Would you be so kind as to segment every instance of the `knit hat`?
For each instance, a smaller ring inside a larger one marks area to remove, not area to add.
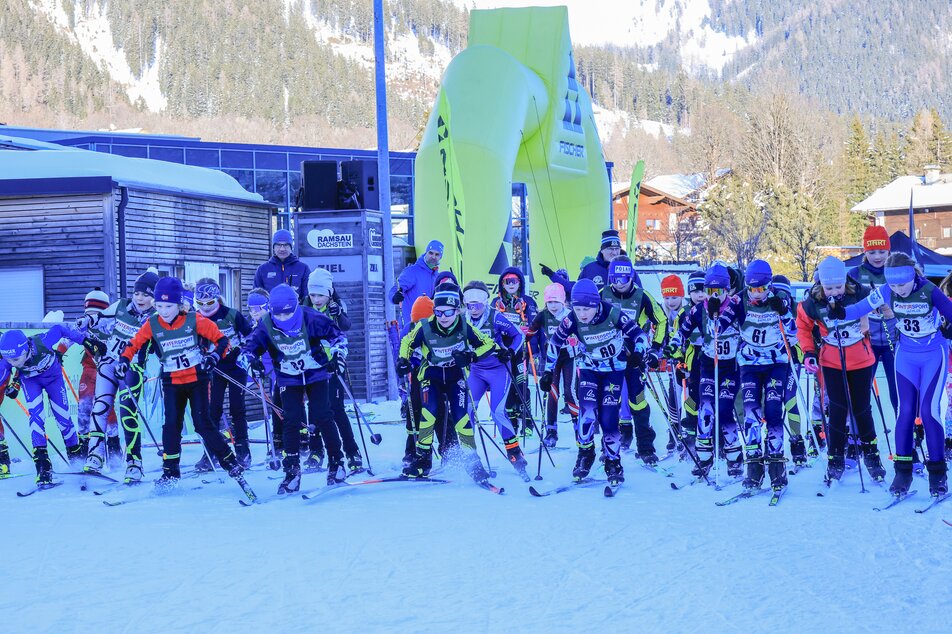
[[[249,307],[257,307],[267,309],[269,302],[269,298],[267,294],[254,290],[249,293],[247,302]]]
[[[603,231],[601,235],[601,244],[600,249],[615,247],[620,248],[621,244],[618,232],[618,230],[609,230]]]
[[[279,314],[293,312],[298,305],[298,295],[291,287],[285,284],[280,284],[270,291],[270,305],[273,313]]]
[[[321,268],[316,268],[310,272],[307,284],[308,293],[329,296],[333,294],[333,279],[332,275],[327,269]]]
[[[459,309],[461,304],[460,290],[457,285],[447,282],[440,286],[438,290],[434,293],[434,309],[447,307]]]
[[[416,298],[411,308],[411,321],[415,323],[424,319],[428,319],[433,316],[433,300],[424,294]]]
[[[273,234],[272,241],[272,245],[280,243],[285,243],[289,244],[293,247],[294,243],[293,238],[291,232],[285,229],[279,229]]]
[[[203,283],[200,283],[195,287],[194,296],[203,301],[207,301],[217,299],[221,297],[221,290],[218,284],[214,282],[207,282]]]
[[[662,297],[684,297],[684,286],[679,276],[671,274],[663,278],[661,282],[661,293]]]
[[[826,286],[835,286],[845,284],[847,275],[845,264],[838,259],[832,256],[827,256],[819,265],[817,270],[820,283]]]
[[[92,314],[100,312],[109,306],[109,298],[107,294],[102,291],[100,287],[96,287],[95,289],[86,294],[84,301],[84,312],[87,314]]]
[[[24,333],[20,330],[9,330],[0,337],[0,356],[7,358],[16,358],[28,350],[28,339]]]
[[[745,272],[745,282],[747,286],[754,287],[768,286],[772,279],[772,271],[770,265],[765,260],[757,259],[750,262]]]
[[[159,282],[159,276],[155,273],[151,271],[146,271],[137,278],[134,284],[134,292],[141,292],[150,295],[154,297],[156,284]]]
[[[182,303],[186,303],[190,305],[194,305],[194,290],[187,288],[183,287],[182,294]]]
[[[154,297],[156,302],[164,302],[178,304],[182,303],[183,291],[183,285],[181,280],[175,277],[165,277],[158,280],[155,286],[155,293]]]
[[[438,272],[434,277],[434,289],[444,283],[448,281],[457,286],[460,286],[457,279],[452,271],[447,270]]]
[[[890,251],[890,238],[884,226],[874,225],[866,228],[863,235],[863,247],[864,251]]]
[[[727,267],[721,264],[714,264],[710,266],[705,274],[704,282],[705,288],[727,289],[730,284],[730,276]]]
[[[789,280],[786,276],[780,275],[776,275],[772,277],[771,286],[774,291],[781,291],[786,293],[792,295],[791,285]]]
[[[689,275],[688,280],[688,292],[698,292],[704,290],[705,271],[701,270],[696,270]]]
[[[551,283],[545,287],[543,296],[546,303],[553,301],[564,304],[566,301],[566,296],[564,287],[558,283]]]
[[[614,283],[623,278],[627,278],[628,282],[632,280],[634,276],[634,269],[631,260],[626,256],[619,256],[610,263],[608,269],[608,278],[610,283]]]
[[[599,306],[601,301],[598,289],[594,282],[586,278],[577,280],[572,289],[571,296],[573,306],[588,307],[594,308]]]
[[[444,251],[444,245],[438,240],[433,239],[427,245],[427,251],[434,251],[439,253],[442,255]]]

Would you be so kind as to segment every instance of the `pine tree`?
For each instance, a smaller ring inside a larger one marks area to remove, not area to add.
[[[845,159],[847,188],[846,193],[847,201],[850,207],[867,198],[874,189],[873,181],[877,178],[872,174],[872,166],[870,145],[866,130],[859,118],[854,116],[849,125],[849,134],[845,148]]]

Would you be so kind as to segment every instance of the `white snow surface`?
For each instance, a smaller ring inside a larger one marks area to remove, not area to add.
[[[19,500],[13,492],[30,488],[30,476],[0,482],[0,512],[4,518],[2,560],[5,585],[0,601],[4,632],[312,632],[316,629],[347,632],[566,632],[589,631],[689,632],[946,631],[952,532],[940,519],[952,517],[952,502],[921,516],[912,512],[927,501],[926,482],[916,477],[917,496],[893,509],[876,514],[888,495],[878,486],[861,495],[855,472],[826,498],[816,497],[824,463],[791,477],[789,491],[777,508],[768,508],[766,495],[721,508],[713,504],[738,492],[739,484],[717,492],[703,484],[672,492],[669,479],[640,468],[631,454],[623,456],[627,480],[615,499],[606,499],[598,486],[536,500],[491,446],[490,458],[507,493],[498,497],[475,487],[464,474],[448,469],[446,485],[403,483],[336,491],[308,502],[296,497],[270,502],[278,483],[262,471],[251,472],[248,479],[267,503],[253,508],[240,507],[238,487],[229,482],[188,490],[199,482],[185,479],[176,493],[110,508],[89,492],[79,492],[79,477],[65,476],[66,485]],[[405,434],[402,423],[380,423],[400,417],[395,402],[363,408],[375,414],[383,444],[371,448],[372,466],[378,474],[394,474],[402,457]],[[575,455],[570,423],[562,421],[556,470],[544,463],[541,490],[568,482]],[[17,473],[33,468],[9,436]],[[155,478],[160,460],[148,449],[144,454],[147,478]],[[302,491],[323,486],[324,474],[304,475]],[[689,465],[669,460],[679,483],[688,480]],[[182,465],[195,463],[200,450],[186,446]],[[147,484],[123,494],[139,498],[147,493]],[[255,460],[264,459],[263,445],[254,444]],[[664,424],[656,410],[652,422],[660,430]],[[16,407],[6,402],[0,409],[9,416]]]
[[[156,43],[155,58],[153,63],[147,67],[139,69],[131,69],[123,50],[115,45],[109,21],[106,15],[106,3],[97,1],[72,0],[75,23],[71,25],[69,17],[63,6],[68,0],[29,0],[34,10],[44,15],[73,42],[77,43],[86,55],[115,81],[125,88],[131,102],[136,103],[140,98],[148,111],[159,112],[167,108],[167,98],[162,94],[159,73],[163,46],[160,38]]]

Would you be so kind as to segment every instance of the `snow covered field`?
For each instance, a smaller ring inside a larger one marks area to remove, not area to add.
[[[881,488],[861,495],[855,470],[827,498],[816,497],[824,462],[791,478],[789,490],[778,507],[769,509],[766,495],[725,507],[713,505],[741,490],[736,484],[722,492],[700,485],[673,492],[668,484],[689,479],[689,465],[666,461],[678,473],[672,480],[638,467],[632,455],[624,457],[627,481],[615,499],[606,499],[597,487],[536,499],[496,452],[491,458],[506,495],[496,496],[474,486],[463,473],[449,473],[450,485],[402,483],[336,491],[307,502],[297,497],[246,509],[239,505],[240,489],[230,482],[187,491],[199,481],[184,480],[179,493],[109,508],[91,493],[79,491],[79,478],[69,477],[63,486],[20,500],[13,492],[30,488],[32,476],[0,481],[4,591],[0,595],[0,620],[3,632],[336,632],[377,631],[542,632],[613,630],[659,632],[948,630],[952,563],[952,531],[940,519],[952,519],[952,502],[920,516],[912,512],[928,500],[926,480],[916,478],[918,496],[880,514],[871,510],[887,497]],[[398,425],[378,425],[384,442],[370,451],[378,475],[396,471],[406,433]],[[556,451],[557,470],[543,464],[544,482],[532,483],[542,491],[569,481],[575,450]],[[262,498],[271,498],[278,482],[257,471],[248,478]],[[397,418],[393,403],[374,406],[381,420]],[[302,491],[323,485],[323,474],[305,476]],[[560,425],[560,447],[572,445],[570,423]],[[195,447],[187,447],[183,465],[191,465],[198,457]],[[159,468],[155,453],[145,456],[147,469]],[[32,463],[20,462],[13,471],[32,471]],[[254,445],[256,460],[264,457],[263,445]],[[665,424],[655,413],[656,429]]]

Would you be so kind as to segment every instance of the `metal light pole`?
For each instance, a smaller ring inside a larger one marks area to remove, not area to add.
[[[382,259],[384,278],[383,302],[387,325],[395,319],[395,308],[386,295],[394,283],[390,177],[386,90],[385,57],[385,42],[383,0],[373,0],[374,28],[375,81],[378,170],[378,188],[382,219],[383,254]],[[388,400],[398,399],[397,380],[393,363],[387,362],[387,384]]]

